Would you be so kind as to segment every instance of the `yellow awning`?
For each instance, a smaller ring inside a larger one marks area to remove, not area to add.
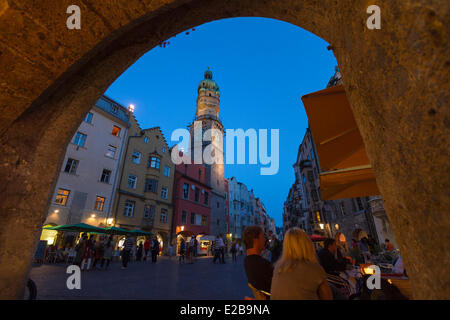
[[[320,179],[322,199],[326,200],[374,195],[379,193],[362,138],[359,131],[343,86],[339,85],[305,95],[302,98],[309,121],[309,125],[314,139],[321,169]]]
[[[350,168],[342,170],[338,170],[329,172],[321,173],[319,177],[320,179],[320,183],[322,199],[327,200],[331,200],[349,198],[360,197],[380,194],[373,174],[372,168],[370,166],[362,167]]]

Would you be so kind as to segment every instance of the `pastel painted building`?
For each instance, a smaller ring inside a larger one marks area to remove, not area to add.
[[[172,228],[172,241],[176,238],[177,248],[180,243],[181,239],[188,240],[189,236],[210,235],[210,229],[211,195],[211,187],[207,184],[206,169],[204,165],[198,164],[181,164],[176,166],[173,193],[174,214]]]
[[[130,127],[124,159],[121,167],[116,199],[114,207],[111,225],[131,230],[137,229],[151,232],[157,237],[162,253],[168,253],[172,222],[173,210],[172,198],[175,166],[172,161],[169,148],[160,127],[156,127],[142,130],[135,119],[131,116]]]
[[[44,225],[52,225],[73,224],[81,222],[96,226],[105,226],[110,216],[115,197],[115,189],[118,182],[119,171],[127,136],[128,129],[130,125],[130,114],[129,110],[106,96],[102,96],[87,114],[84,120],[80,125],[67,147],[49,209]],[[40,240],[47,240],[49,244],[53,243],[55,234],[44,229]],[[73,242],[73,235],[68,235],[65,242]]]

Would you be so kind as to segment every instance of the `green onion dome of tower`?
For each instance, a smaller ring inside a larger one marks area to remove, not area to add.
[[[212,79],[212,72],[208,67],[208,71],[207,69],[204,74],[204,78],[199,84],[198,89],[198,93],[200,93],[202,91],[212,91],[217,93],[220,94],[219,87],[216,82]]]

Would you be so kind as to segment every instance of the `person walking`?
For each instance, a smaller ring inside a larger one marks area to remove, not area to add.
[[[104,251],[103,258],[101,262],[101,266],[100,266],[102,269],[106,260],[105,270],[108,268],[112,258],[113,250],[112,240],[110,236],[105,246]]]
[[[217,240],[218,242],[217,237],[215,241],[213,241],[212,245],[214,257],[213,259],[213,263],[216,263],[217,258],[218,259],[220,263],[220,254],[219,249],[217,245]]]
[[[95,243],[94,261],[93,264],[92,269],[100,270],[100,269],[96,267],[97,263],[102,261],[103,260],[104,252],[104,238],[100,236],[100,240]]]
[[[93,255],[93,251],[94,243],[93,235],[91,235],[88,240],[85,241],[86,245],[85,243],[83,254],[82,255],[81,270],[85,270],[84,269],[86,265],[86,270],[89,270],[90,268]]]
[[[76,252],[76,254],[74,264],[78,265],[80,268],[82,263],[84,251],[86,247],[87,243],[87,234],[85,233],[83,233],[78,243],[75,248]]]
[[[180,265],[182,262],[182,260],[184,264],[185,262],[185,258],[186,244],[184,240],[185,239],[181,239],[180,245],[179,260]]]
[[[216,247],[218,251],[220,259],[219,260],[223,265],[225,262],[224,257],[225,245],[221,234],[219,234],[216,241]]]
[[[126,241],[125,239],[124,246],[122,252],[122,269],[126,269],[130,258],[132,247],[133,249],[134,242],[132,238],[128,236],[127,235]]]
[[[152,263],[156,263],[157,262],[157,258],[159,251],[159,243],[157,239],[158,238],[154,238],[153,240],[152,249]]]
[[[194,257],[197,257],[198,251],[198,239],[197,241],[196,237],[194,237],[194,246],[193,244],[194,248],[194,252],[193,250],[194,254]]]
[[[189,252],[190,250],[189,259],[189,263],[192,264],[194,263],[195,251],[195,238],[196,237],[192,236],[189,242]]]
[[[144,248],[143,249],[143,244],[144,243],[140,242],[137,250],[136,256],[136,260],[140,262],[142,261],[142,256]]]
[[[238,246],[236,242],[234,240],[231,245],[231,249],[230,249],[232,256],[232,262],[236,262],[237,246]]]
[[[275,264],[271,286],[271,300],[333,300],[332,292],[328,284],[325,270],[319,265],[313,245],[306,232],[296,227],[289,229],[286,233],[283,244],[283,249],[281,257]]]
[[[147,261],[148,254],[150,250],[151,243],[149,239],[147,238],[145,242],[144,243],[144,250],[145,254],[144,257],[144,261]]]
[[[173,254],[173,247],[171,243],[169,246],[169,258],[170,260]]]

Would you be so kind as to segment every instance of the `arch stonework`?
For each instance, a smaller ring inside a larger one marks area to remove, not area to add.
[[[221,18],[255,16],[279,19],[304,28],[329,42],[338,61],[345,88],[365,144],[392,227],[398,241],[411,282],[415,298],[450,298],[450,276],[444,263],[450,261],[448,246],[450,223],[449,214],[449,106],[449,2],[445,0],[426,1],[294,0],[102,0],[78,0],[82,16],[81,30],[67,30],[66,25],[66,9],[73,1],[65,0],[31,1],[27,0],[0,0],[0,292],[0,299],[21,297],[30,267],[30,263],[49,204],[65,148],[87,111],[113,81],[143,54],[168,38],[189,28]],[[365,23],[368,16],[366,9],[372,3],[381,7],[381,30],[368,30]]]

